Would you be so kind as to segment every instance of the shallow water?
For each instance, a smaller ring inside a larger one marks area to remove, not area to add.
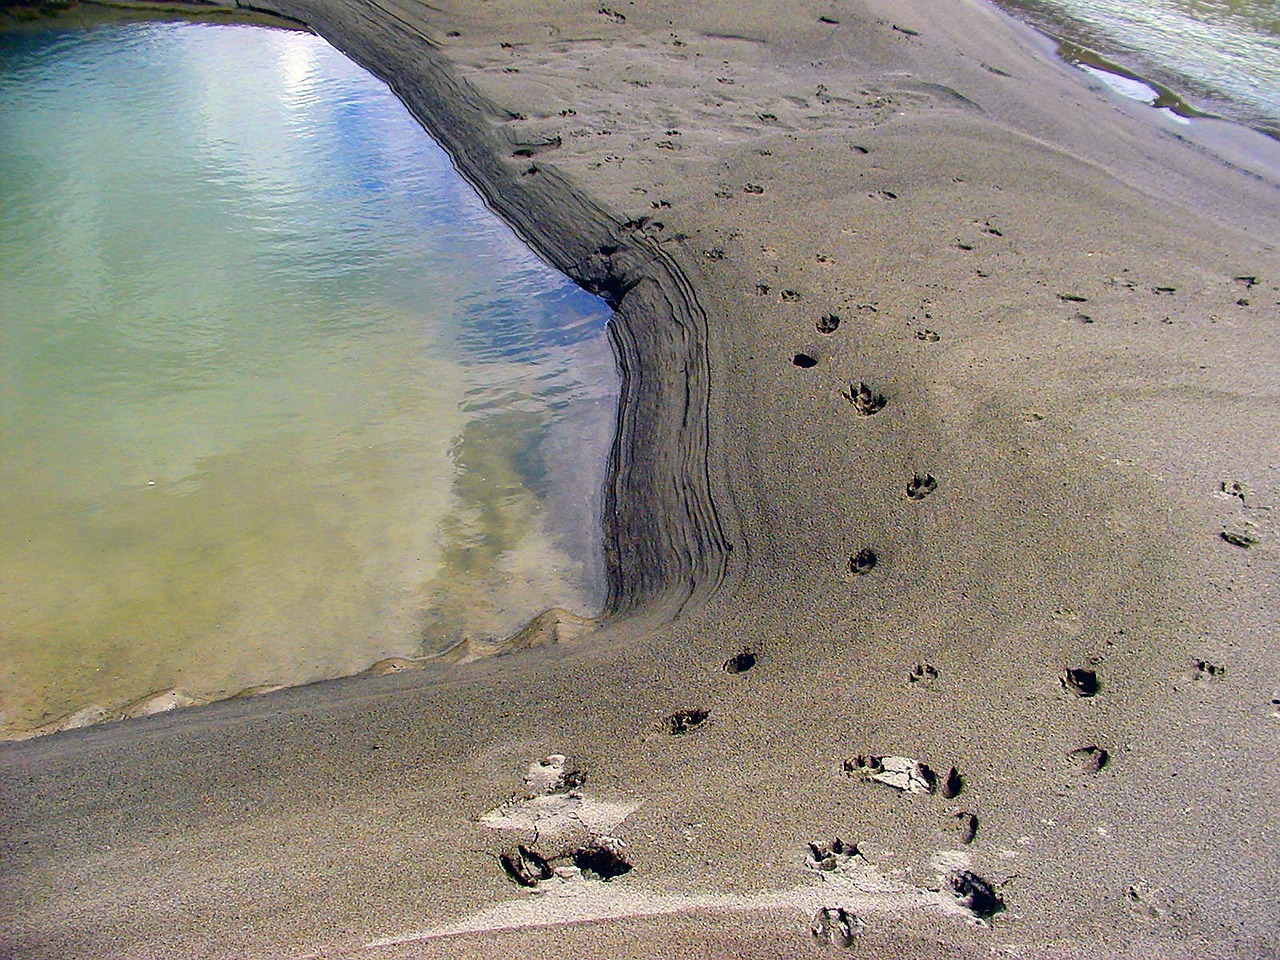
[[[1280,0],[999,0],[1003,6],[1026,13],[1064,38],[1085,44],[1179,91],[1197,107],[1280,135]]]
[[[465,636],[504,635],[547,605],[594,613],[605,595],[598,509],[617,398],[616,373],[604,330],[607,308],[537,260],[481,203],[386,87],[310,34],[241,26],[146,24],[0,38],[0,727],[17,733],[90,704],[111,708],[167,687],[210,699],[261,684],[292,684],[354,672],[385,656],[432,653]]]

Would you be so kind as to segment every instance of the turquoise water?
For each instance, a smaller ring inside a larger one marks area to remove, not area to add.
[[[168,687],[209,699],[261,684],[293,684],[357,671],[383,657],[434,652],[461,638],[506,634],[548,605],[594,613],[605,595],[598,510],[618,391],[603,306],[536,259],[481,203],[386,87],[309,33],[239,26],[151,24],[0,37],[0,727],[18,733],[94,703],[109,710]]]
[[[1064,38],[1085,44],[1118,62],[1176,90],[1199,108],[1280,136],[1280,0],[1000,0],[1003,4]]]

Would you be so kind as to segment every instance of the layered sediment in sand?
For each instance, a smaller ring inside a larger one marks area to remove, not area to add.
[[[13,956],[791,955],[850,936],[866,955],[1260,957],[1277,950],[1275,796],[1278,457],[1275,325],[1280,294],[1275,146],[1235,134],[1210,139],[1085,87],[1025,29],[979,4],[397,4],[325,0],[279,4],[392,84],[489,202],[554,264],[619,306],[614,336],[626,380],[606,535],[615,579],[606,623],[591,635],[499,660],[321,685],[4,747],[3,939]]]

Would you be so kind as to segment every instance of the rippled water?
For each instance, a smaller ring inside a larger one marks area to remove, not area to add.
[[[1204,109],[1280,134],[1280,0],[1000,0],[1001,4],[1029,14],[1033,20],[1045,24],[1061,36],[1084,43],[1164,82]]]
[[[604,597],[598,507],[618,390],[602,305],[541,263],[486,209],[387,88],[312,35],[251,27],[147,24],[0,37],[0,726],[18,732],[92,703],[110,708],[170,686],[200,697],[220,697],[257,684],[296,683],[358,671],[380,657],[433,652],[464,636],[502,635],[550,604],[592,613]]]

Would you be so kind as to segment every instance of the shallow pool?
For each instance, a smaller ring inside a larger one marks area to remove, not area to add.
[[[309,33],[241,26],[138,24],[0,38],[0,727],[13,736],[92,704],[111,710],[164,688],[213,699],[261,684],[295,684],[354,672],[385,656],[431,653],[465,637],[504,635],[548,605],[593,613],[605,595],[598,510],[619,387],[605,331],[607,308],[542,263],[487,209],[386,87]]]

